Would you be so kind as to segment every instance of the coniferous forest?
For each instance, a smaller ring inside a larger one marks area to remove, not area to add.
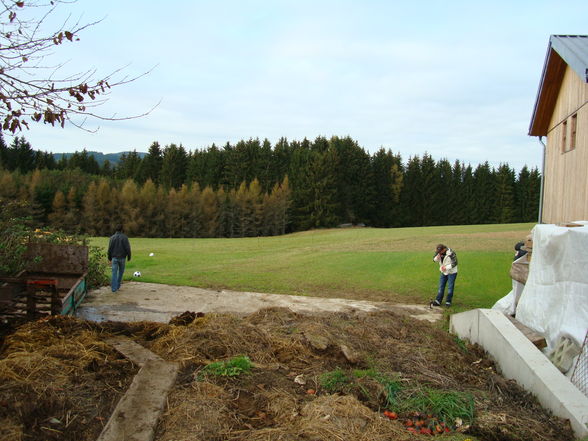
[[[16,137],[9,146],[0,137],[0,200],[26,202],[27,214],[34,225],[93,235],[109,235],[117,223],[122,222],[128,235],[146,237],[246,237],[268,235],[348,224],[378,227],[394,227],[529,222],[537,220],[540,185],[540,171],[524,167],[517,173],[506,162],[495,168],[486,163],[473,166],[459,161],[436,160],[426,153],[404,159],[400,154],[382,148],[372,155],[349,137],[317,138],[313,140],[289,141],[282,137],[274,146],[267,140],[252,139],[191,151],[173,143],[163,148],[155,141],[144,156],[135,151],[123,154],[118,163],[99,162],[85,150],[57,160],[52,154],[36,150],[22,137]]]

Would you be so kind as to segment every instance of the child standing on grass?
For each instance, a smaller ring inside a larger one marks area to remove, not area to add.
[[[440,274],[437,298],[430,304],[433,306],[441,306],[443,300],[446,284],[447,286],[447,296],[445,304],[448,308],[451,305],[454,292],[455,278],[456,280],[458,270],[457,265],[458,265],[456,253],[454,251],[442,244],[436,246],[436,254],[433,260],[439,263],[441,275]]]

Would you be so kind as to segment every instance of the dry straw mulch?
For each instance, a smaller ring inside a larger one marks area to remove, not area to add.
[[[382,416],[386,395],[381,384],[370,378],[355,379],[355,385],[335,393],[322,389],[320,379],[322,374],[339,369],[351,376],[354,370],[371,369],[401,382],[405,391],[426,387],[441,391],[455,391],[474,396],[476,414],[473,425],[461,428],[464,436],[486,441],[572,441],[573,436],[568,424],[547,414],[536,401],[515,384],[502,378],[480,348],[460,344],[439,327],[392,312],[305,315],[272,307],[247,316],[223,314],[188,314],[168,325],[152,323],[117,323],[95,324],[64,317],[57,317],[25,325],[7,338],[0,354],[0,440],[94,440],[137,369],[102,341],[113,334],[128,335],[165,359],[180,363],[181,371],[156,434],[157,441],[226,440],[293,440],[400,441],[416,439],[401,423],[407,412],[394,422]],[[228,360],[239,355],[247,355],[254,364],[251,372],[234,378],[205,376],[201,370],[211,362]],[[453,433],[438,439],[458,440],[460,436]]]
[[[131,382],[138,369],[103,342],[104,334],[100,329],[70,317],[57,316],[20,326],[18,330],[6,338],[0,354],[0,438],[4,441],[45,440],[91,440],[96,439],[118,401]]]
[[[155,338],[144,339],[143,343],[164,358],[180,362],[183,367],[182,374],[170,397],[167,411],[159,426],[157,439],[162,441],[203,439],[212,440],[404,440],[415,439],[399,421],[391,421],[381,415],[386,398],[379,383],[366,377],[355,382],[360,386],[332,394],[320,388],[320,375],[338,368],[350,373],[355,369],[374,369],[390,377],[398,378],[407,390],[427,387],[442,391],[455,391],[471,394],[475,399],[476,417],[472,426],[461,428],[467,435],[490,441],[565,441],[574,439],[568,423],[551,416],[531,397],[513,382],[504,380],[479,348],[470,346],[466,349],[439,327],[391,312],[303,315],[283,309],[271,308],[245,317],[217,314],[196,319],[186,326],[161,326]],[[254,363],[252,373],[234,379],[203,377],[199,375],[202,368],[211,362],[229,359],[239,355],[248,355]],[[293,381],[301,375],[306,381],[303,385]],[[315,394],[306,393],[308,389],[315,389]]]

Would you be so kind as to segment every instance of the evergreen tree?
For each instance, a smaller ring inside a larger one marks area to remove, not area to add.
[[[3,137],[2,131],[0,131],[0,170],[4,169],[9,170],[8,158],[9,154],[8,148]]]
[[[65,170],[69,168],[69,162],[66,156],[64,155],[63,154],[57,163],[57,169],[61,170]]]
[[[370,218],[375,196],[373,185],[373,179],[369,155],[353,140],[349,137],[343,138],[333,137],[328,143],[327,149],[333,150],[332,156],[334,160],[335,178],[337,182],[337,204],[339,208],[338,216],[343,222],[356,224],[368,222]],[[323,139],[317,138],[319,142],[323,143]],[[315,150],[323,149],[320,147]]]
[[[451,187],[452,195],[450,209],[447,215],[450,225],[465,225],[467,216],[466,211],[468,210],[467,203],[468,192],[467,192],[464,181],[465,177],[465,166],[457,159],[452,166],[451,179],[452,182]]]
[[[496,218],[494,214],[495,202],[495,191],[496,187],[494,170],[490,168],[488,161],[478,165],[473,174],[474,189],[473,196],[473,203],[474,209],[471,221],[475,224],[491,223]]]
[[[115,168],[114,168],[109,160],[105,160],[102,166],[100,173],[103,177],[113,178],[115,173]]]
[[[131,151],[133,152],[123,153],[121,156],[118,164],[116,170],[116,177],[121,180],[133,179],[134,180],[139,181],[139,176],[142,160],[136,150]]]
[[[467,225],[473,224],[478,218],[476,214],[475,187],[475,181],[472,167],[468,164],[463,170],[462,184],[460,192],[463,196],[462,214],[463,222],[460,224]]]
[[[377,227],[388,227],[393,225],[393,214],[394,202],[392,176],[392,168],[394,164],[394,157],[391,151],[380,148],[373,156],[371,161],[372,167],[372,174],[374,178],[374,188],[375,192],[374,203],[377,208],[371,220],[371,224]]]
[[[274,177],[274,171],[272,170],[273,164],[273,153],[271,144],[268,139],[264,139],[259,149],[259,152],[255,169],[256,171],[254,178],[257,178],[261,187],[261,192],[268,193],[276,181]]]
[[[404,216],[402,226],[422,226],[422,222],[424,214],[422,204],[422,200],[420,193],[427,190],[422,186],[421,169],[421,161],[419,156],[414,156],[409,158],[405,171],[404,178],[404,187],[401,196],[402,212]]]
[[[425,226],[436,225],[445,223],[445,212],[448,208],[443,205],[443,200],[447,197],[442,183],[439,180],[436,161],[426,152],[422,158],[421,162],[420,183],[420,191],[418,191],[418,196],[422,218],[419,221],[419,225]]]
[[[310,149],[310,142],[305,138],[302,143],[295,141],[291,142],[291,147],[292,151],[288,174],[290,180],[292,191],[292,215],[293,219],[292,226],[294,231],[303,230],[302,224],[310,208],[312,194],[309,188],[311,176],[308,169],[313,155]]]
[[[87,150],[83,148],[82,152],[74,152],[71,156],[67,162],[67,168],[72,169],[80,168],[80,170],[93,175],[100,175],[100,167],[93,154],[89,154]]]
[[[427,225],[449,225],[454,224],[455,212],[459,210],[459,202],[457,196],[460,190],[455,185],[455,181],[453,175],[453,168],[447,159],[442,159],[436,163],[433,179],[430,183],[431,187],[427,192],[430,192],[432,197],[430,202],[432,205],[430,214],[431,220]]]
[[[166,188],[174,188],[178,189],[185,182],[187,170],[187,163],[188,155],[181,143],[179,147],[174,144],[171,144],[164,149],[161,169],[159,178],[159,182]]]
[[[35,153],[30,144],[23,136],[19,137],[15,137],[8,150],[7,160],[8,168],[10,171],[17,170],[24,174],[35,169]]]
[[[529,188],[529,206],[528,217],[524,218],[526,222],[534,222],[538,221],[540,200],[541,196],[540,194],[541,182],[541,175],[538,169],[536,167],[531,170],[529,181],[530,179]]]
[[[282,137],[278,141],[274,147],[272,154],[272,167],[273,173],[271,182],[277,183],[282,182],[286,175],[288,175],[289,171],[292,153],[293,150],[286,138]]]
[[[337,201],[337,185],[333,166],[336,162],[334,155],[334,150],[328,150],[324,153],[312,152],[311,161],[305,173],[306,181],[296,195],[300,198],[297,202],[296,223],[297,228],[303,230],[336,226],[339,222],[337,215],[338,210]]]
[[[255,178],[262,174],[260,158],[261,154],[261,146],[258,138],[245,141],[241,140],[232,148],[228,143],[225,149],[226,164],[224,181],[231,188],[237,188],[242,182],[249,183]]]
[[[514,198],[515,202],[515,220],[518,222],[532,222],[538,220],[538,211],[540,195],[540,174],[536,168],[530,172],[526,164],[518,174]]]
[[[35,157],[34,162],[34,168],[40,170],[47,169],[51,170],[56,168],[57,164],[53,155],[53,154],[47,152],[35,151],[34,154]]]
[[[215,144],[214,144],[206,151],[205,162],[205,168],[203,176],[203,182],[201,183],[201,187],[210,186],[214,189],[218,189],[220,187],[225,168],[225,157],[222,151],[217,148]]]
[[[190,182],[196,182],[205,186],[210,185],[206,181],[205,177],[206,171],[206,162],[207,152],[200,150],[196,150],[188,156],[187,176],[186,179]]]
[[[495,174],[495,182],[494,201],[493,216],[492,221],[496,223],[508,223],[513,222],[515,208],[514,205],[514,189],[515,179],[514,172],[507,164],[501,164]]]
[[[151,145],[146,156],[142,159],[138,173],[138,179],[139,183],[143,184],[149,179],[157,185],[160,174],[163,160],[163,155],[159,143],[155,141]]]

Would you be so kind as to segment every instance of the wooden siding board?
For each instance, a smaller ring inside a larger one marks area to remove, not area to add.
[[[567,66],[549,124],[548,143],[545,168],[545,180],[543,218],[543,222],[554,223],[577,220],[588,220],[588,104],[588,84],[584,83],[572,69]],[[562,154],[562,121],[577,112],[576,149]]]

